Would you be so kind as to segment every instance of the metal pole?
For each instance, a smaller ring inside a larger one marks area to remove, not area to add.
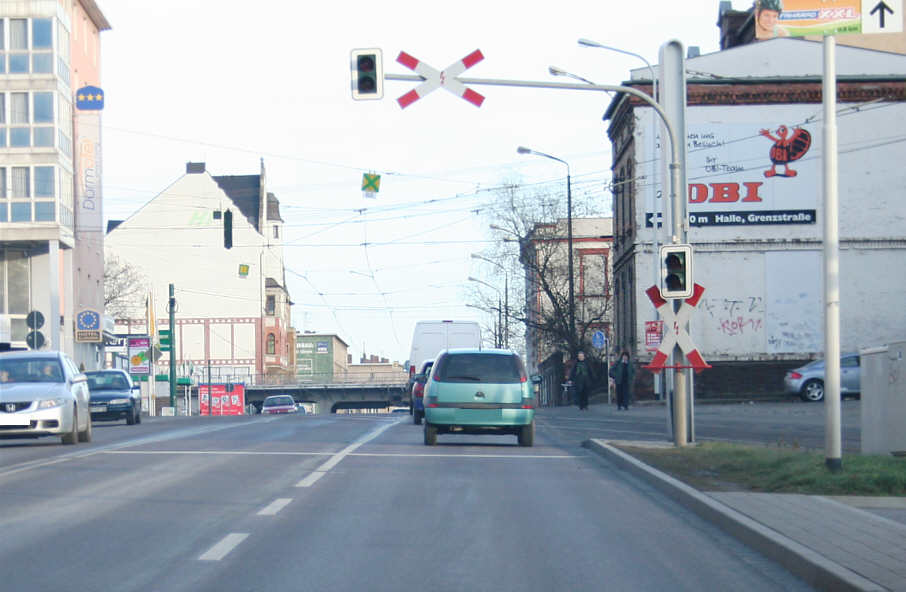
[[[212,394],[211,373],[211,361],[208,357],[207,363],[208,385],[208,416],[214,415],[212,414],[213,400]]]
[[[504,317],[504,347],[509,348],[508,341],[509,334],[508,329],[509,314],[508,309],[508,275],[505,270],[505,288],[504,293],[505,301],[504,308],[505,312]]]
[[[822,93],[824,112],[824,188],[825,192],[824,207],[824,256],[825,320],[825,400],[826,422],[825,430],[826,450],[826,466],[832,471],[839,471],[842,467],[840,380],[840,325],[839,312],[840,304],[839,281],[839,218],[836,107],[835,39],[833,35],[825,37],[823,46],[824,72]]]
[[[174,283],[169,283],[169,303],[168,301],[169,314],[170,346],[170,366],[169,370],[170,390],[170,405],[174,410],[174,415],[176,404],[175,400],[176,394],[176,359],[175,312],[176,304]]]
[[[502,335],[503,327],[503,311],[502,311],[500,294],[498,292],[498,340],[497,347],[500,348],[503,346],[503,333]]]
[[[571,342],[576,341],[575,311],[574,290],[573,253],[572,205],[571,194],[571,182],[570,169],[567,162],[567,210],[568,232],[568,276],[570,337]],[[577,349],[579,344],[576,344]]]

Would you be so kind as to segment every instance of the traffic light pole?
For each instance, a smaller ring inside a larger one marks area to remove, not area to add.
[[[176,380],[176,350],[175,311],[176,305],[174,284],[169,283],[169,300],[168,304],[170,339],[170,366],[169,371],[170,393],[170,407],[174,408],[174,414],[175,412]]]

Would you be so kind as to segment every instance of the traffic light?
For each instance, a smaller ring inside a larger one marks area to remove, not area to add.
[[[231,249],[233,245],[232,224],[232,211],[228,209],[223,212],[224,248]]]
[[[380,49],[373,48],[371,49],[354,49],[351,53],[352,95],[355,100],[372,100],[381,99],[383,95],[383,80],[382,53]]]
[[[690,298],[693,293],[694,283],[692,269],[692,245],[685,244],[663,245],[660,249],[661,275],[661,284],[660,288],[661,296],[666,299]]]

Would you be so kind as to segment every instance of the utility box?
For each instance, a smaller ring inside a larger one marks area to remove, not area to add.
[[[897,342],[886,346],[861,350],[861,451],[867,454],[885,454],[906,455],[906,358],[906,342]]]

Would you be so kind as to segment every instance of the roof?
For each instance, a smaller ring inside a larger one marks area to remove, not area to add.
[[[99,31],[110,30],[111,26],[97,4],[94,0],[79,0],[90,18]]]
[[[107,225],[106,233],[109,233],[115,229],[121,224],[123,223],[123,220],[108,220]]]
[[[254,228],[258,230],[260,187],[260,175],[238,175],[236,176],[213,176],[213,178]]]
[[[279,208],[279,201],[273,193],[267,193],[267,220],[279,220],[280,222],[284,222],[280,215]]]

